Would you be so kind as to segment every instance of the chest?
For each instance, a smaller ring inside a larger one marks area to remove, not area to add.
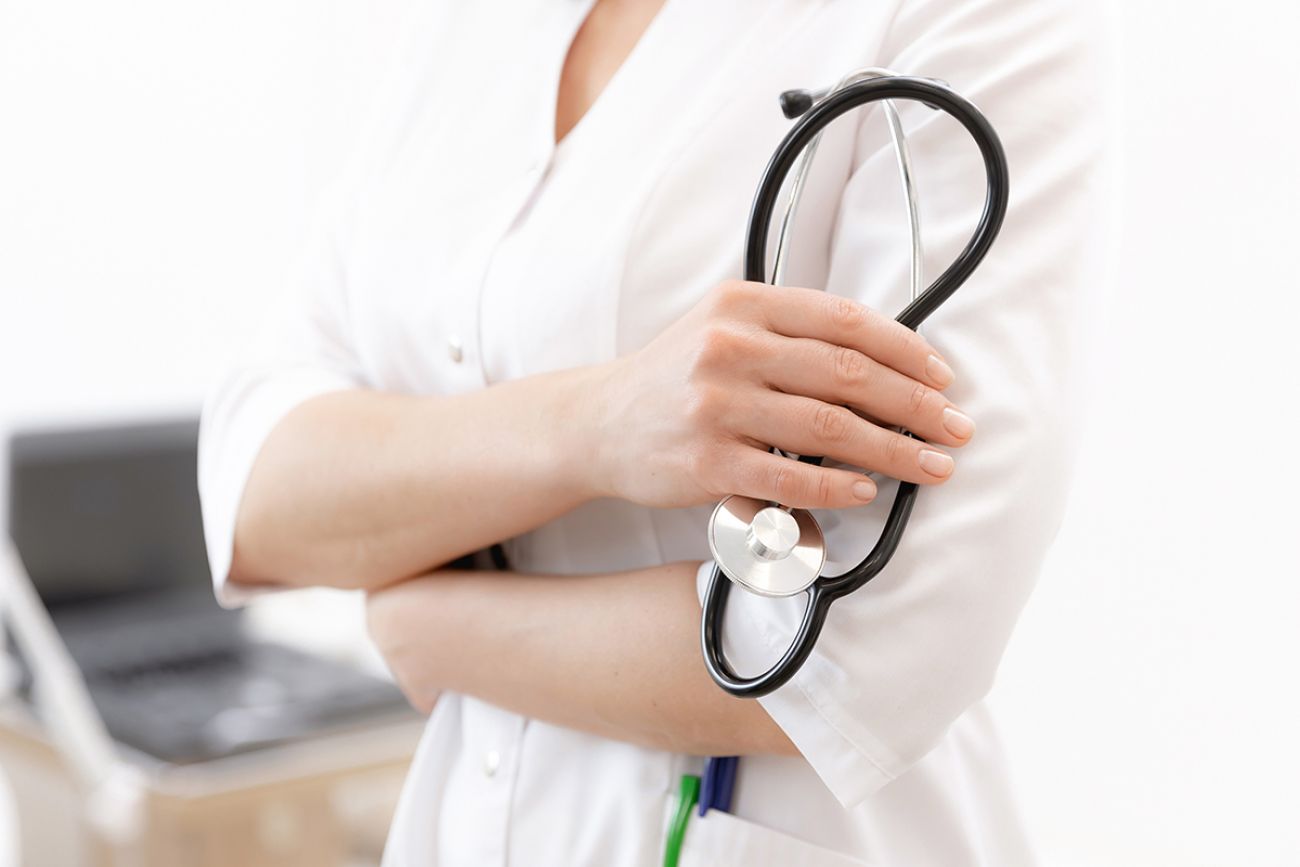
[[[835,80],[849,68],[871,61],[888,10],[825,0],[701,0],[697,3],[668,0],[589,101],[557,147],[559,97],[591,5],[583,2],[520,3],[520,14],[507,23],[486,4],[465,4],[428,39],[427,83],[394,109],[400,117],[358,193],[353,232],[343,253],[356,347],[373,386],[390,390],[448,393],[553,369],[601,361],[641,347],[720,281],[739,276],[745,223],[754,186],[771,151],[789,127],[776,102],[781,90]],[[824,142],[802,206],[789,282],[817,286],[824,278],[839,193],[851,169],[852,125],[846,124]],[[572,95],[601,81],[599,67],[618,57],[618,47],[594,53]]]
[[[573,129],[598,98],[601,92],[623,63],[663,4],[663,0],[639,0],[635,2],[611,2],[598,0],[574,36],[560,75],[556,104],[555,138],[558,143]]]

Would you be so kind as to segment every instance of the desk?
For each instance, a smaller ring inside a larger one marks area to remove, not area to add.
[[[17,801],[23,867],[231,867],[358,866],[377,863],[403,778],[423,725],[420,720],[407,720],[294,743],[186,767],[168,765],[125,751],[126,760],[141,770],[145,778],[144,827],[140,839],[124,849],[97,838],[84,818],[80,794],[61,758],[24,705],[12,700],[0,705],[0,761]]]

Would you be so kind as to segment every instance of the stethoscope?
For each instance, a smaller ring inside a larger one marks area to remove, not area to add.
[[[846,113],[868,103],[883,102],[908,210],[911,247],[910,302],[896,320],[914,330],[964,284],[989,251],[1002,225],[1009,199],[1009,171],[1000,139],[983,113],[942,81],[898,75],[882,68],[856,70],[827,91],[790,90],[780,96],[787,117],[799,119],[778,146],[765,169],[751,207],[745,244],[744,279],[765,284],[769,230],[780,193],[794,169],[773,259],[773,285],[783,285],[791,232],[811,165],[825,127]],[[708,537],[714,561],[703,603],[701,642],[708,673],[721,688],[736,697],[759,698],[787,683],[810,656],[833,602],[862,588],[885,568],[896,552],[916,501],[918,485],[901,482],[879,538],[864,559],[846,572],[832,576],[822,574],[827,559],[825,537],[811,512],[735,495],[720,501],[709,520]],[[922,290],[923,245],[911,161],[895,100],[917,101],[951,116],[967,130],[981,153],[986,174],[986,197],[978,223],[966,246],[932,285]],[[723,620],[732,583],[763,597],[787,597],[807,592],[808,602],[794,638],[782,656],[766,672],[742,677],[730,666],[723,649]],[[715,757],[708,760],[703,777],[684,776],[666,846],[665,865],[674,865],[689,815],[697,803],[701,817],[710,809],[729,811],[738,758]],[[804,462],[820,464],[820,456],[787,456]]]

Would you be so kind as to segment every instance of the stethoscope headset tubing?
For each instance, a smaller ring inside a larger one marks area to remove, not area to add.
[[[914,330],[961,287],[983,260],[1001,229],[1009,201],[1009,170],[1000,138],[986,117],[968,100],[934,80],[892,75],[855,82],[830,94],[801,117],[778,146],[765,169],[751,208],[745,244],[744,277],[747,281],[766,283],[766,258],[771,221],[785,180],[802,151],[833,121],[855,108],[882,100],[917,100],[950,115],[968,131],[981,153],[986,173],[986,195],[979,221],[968,243],[943,273],[896,317],[898,322]],[[790,680],[811,654],[833,602],[861,588],[884,569],[897,550],[917,497],[918,484],[900,483],[881,535],[867,556],[856,567],[839,576],[820,576],[807,591],[808,601],[796,636],[779,660],[766,671],[754,677],[741,677],[732,669],[723,651],[722,625],[732,582],[713,564],[703,603],[701,639],[707,671],[725,692],[741,698],[757,698],[769,694]],[[821,464],[821,457],[800,456],[802,462]]]

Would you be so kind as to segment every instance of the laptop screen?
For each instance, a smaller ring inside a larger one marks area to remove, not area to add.
[[[145,592],[172,591],[210,592],[210,575],[205,552],[196,479],[198,422],[190,420],[118,427],[19,433],[11,437],[9,453],[9,530],[40,597],[50,607]]]

